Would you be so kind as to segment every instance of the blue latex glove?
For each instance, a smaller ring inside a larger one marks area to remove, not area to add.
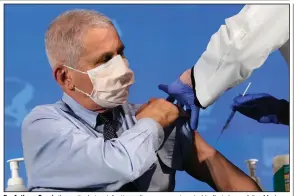
[[[178,101],[181,105],[185,105],[187,109],[190,114],[190,123],[191,129],[196,130],[198,126],[198,121],[200,108],[195,105],[194,102],[195,99],[193,89],[189,86],[185,84],[179,79],[169,85],[160,84],[158,87],[158,88],[166,93],[170,96]]]
[[[280,100],[279,100],[268,94],[261,93],[259,94],[247,94],[244,96],[240,95],[234,98],[234,103],[231,108],[236,110],[242,114],[248,117],[256,120],[261,123],[273,123],[278,124],[279,122],[280,110],[281,112],[280,104]]]

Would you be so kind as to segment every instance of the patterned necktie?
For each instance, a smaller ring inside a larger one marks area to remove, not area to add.
[[[117,125],[117,122],[113,119],[113,115],[112,111],[108,111],[110,112],[100,113],[97,117],[97,124],[102,124],[104,125],[103,134],[105,140],[109,140],[115,138],[117,138],[116,129],[119,128],[115,125]]]
[[[103,124],[104,126],[103,134],[104,138],[104,140],[109,140],[115,138],[117,138],[117,136],[116,132],[119,126],[118,125],[119,122],[113,118],[113,112],[118,112],[118,109],[114,107],[113,111],[102,113],[100,113],[97,117],[97,124]],[[131,182],[124,185],[118,190],[116,191],[121,192],[131,192],[138,191],[138,189],[133,182]]]

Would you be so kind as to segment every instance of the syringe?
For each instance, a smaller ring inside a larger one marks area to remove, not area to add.
[[[232,120],[236,112],[236,110],[233,110],[227,120],[221,131],[221,132],[217,140],[218,141],[220,137],[223,133],[226,128],[227,130],[227,128]],[[251,84],[251,83],[250,81],[247,87],[243,93],[242,96],[244,96],[247,92]]]

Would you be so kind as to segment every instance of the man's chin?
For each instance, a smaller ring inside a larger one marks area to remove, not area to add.
[[[84,107],[89,110],[92,111],[100,113],[102,113],[108,110],[109,110],[109,109],[97,104],[98,103],[95,103],[92,99],[87,97],[83,104],[79,103]]]

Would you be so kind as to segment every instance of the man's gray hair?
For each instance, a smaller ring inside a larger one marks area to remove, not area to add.
[[[89,28],[96,27],[105,27],[114,26],[110,19],[102,14],[95,11],[91,10],[76,9],[76,10],[67,11],[56,18],[50,25],[46,32],[45,41],[46,53],[50,64],[53,69],[58,63],[66,64],[67,66],[76,67],[80,57],[83,53],[82,38],[84,34]]]

